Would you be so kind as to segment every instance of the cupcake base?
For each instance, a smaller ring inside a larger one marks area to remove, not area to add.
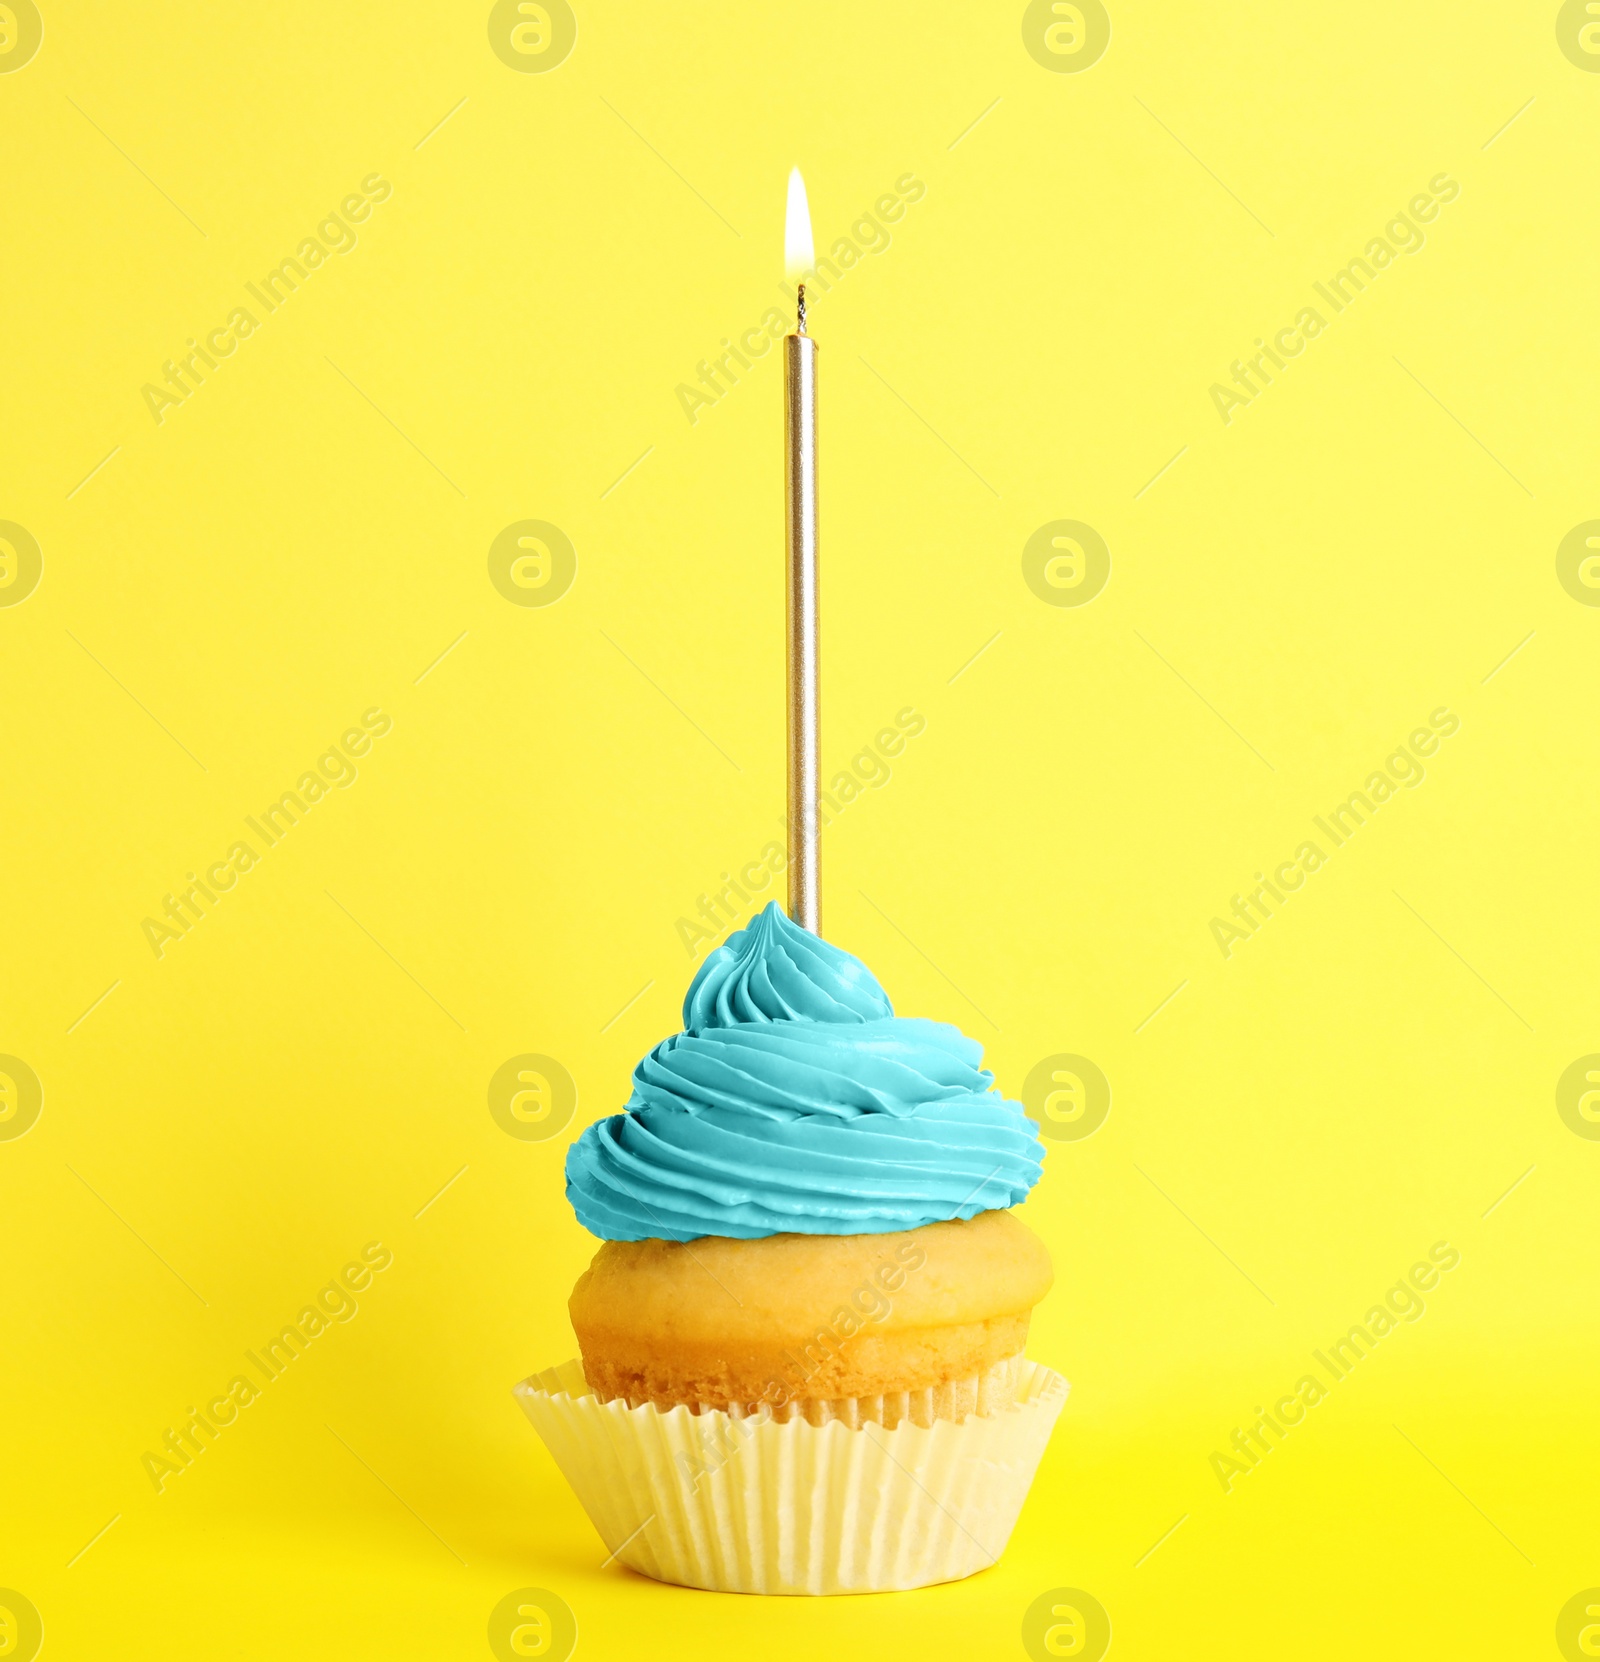
[[[709,1236],[687,1243],[656,1239],[604,1242],[574,1289],[568,1305],[588,1381],[602,1399],[698,1404],[734,1412],[764,1402],[777,1407],[796,1399],[829,1401],[897,1394],[901,1387],[975,1378],[1026,1349],[1031,1310],[1051,1287],[1048,1250],[1017,1216],[991,1209],[968,1219],[941,1220],[903,1231],[856,1235],[780,1234],[749,1239]]]
[[[707,1590],[768,1594],[821,1595],[903,1590],[964,1578],[992,1565],[1005,1548],[1069,1386],[1059,1373],[1018,1357],[1002,1391],[986,1376],[953,1388],[966,1408],[960,1420],[907,1409],[889,1429],[880,1403],[831,1403],[822,1424],[796,1414],[780,1421],[765,1409],[752,1413],[598,1399],[576,1359],[519,1383],[514,1392],[615,1559],[654,1579]]]
[[[871,1423],[891,1430],[904,1420],[926,1428],[938,1420],[959,1421],[972,1413],[991,1414],[1013,1403],[1024,1359],[1019,1353],[993,1364],[975,1377],[907,1390],[833,1398],[792,1398],[775,1404],[756,1402],[727,1405],[726,1413],[740,1422],[766,1414],[778,1424],[797,1418],[818,1426],[837,1421],[855,1429]],[[630,1408],[649,1404],[664,1412],[677,1405],[675,1401],[599,1389],[583,1368],[592,1392],[601,1404],[617,1399]],[[687,1402],[690,1413],[700,1416],[725,1410],[723,1403]]]

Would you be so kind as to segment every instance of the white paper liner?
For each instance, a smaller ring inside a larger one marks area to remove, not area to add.
[[[904,1419],[892,1429],[865,1421],[854,1427],[838,1417],[818,1426],[795,1416],[781,1423],[764,1411],[750,1415],[599,1401],[575,1359],[517,1384],[515,1394],[615,1559],[654,1579],[708,1590],[771,1594],[839,1594],[910,1589],[963,1578],[991,1566],[1005,1548],[1069,1386],[1064,1377],[1039,1364],[1019,1358],[1013,1396],[1001,1407],[923,1426]]]

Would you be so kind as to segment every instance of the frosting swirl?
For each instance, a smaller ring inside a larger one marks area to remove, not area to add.
[[[590,1126],[568,1152],[566,1192],[581,1224],[601,1238],[691,1240],[708,1235],[753,1238],[780,1233],[847,1234],[899,1231],[1018,1203],[1037,1180],[1043,1158],[1037,1131],[1020,1106],[996,1093],[979,1044],[946,1023],[896,1016],[883,989],[861,960],[798,927],[772,902],[703,963],[684,997],[683,1031],[661,1042],[637,1065],[626,1110]]]

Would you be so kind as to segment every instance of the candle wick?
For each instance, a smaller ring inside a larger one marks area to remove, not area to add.
[[[797,304],[797,332],[802,335],[807,334],[806,321],[807,317],[805,287],[804,283],[800,283],[798,287]]]

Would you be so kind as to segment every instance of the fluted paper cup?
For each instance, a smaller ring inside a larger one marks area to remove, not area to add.
[[[905,1590],[964,1578],[992,1565],[1004,1550],[1069,1387],[1064,1377],[1039,1364],[1020,1359],[1009,1400],[956,1421],[900,1419],[891,1430],[864,1415],[831,1417],[819,1425],[794,1415],[780,1422],[765,1410],[752,1414],[598,1400],[576,1359],[517,1384],[515,1394],[615,1559],[656,1580],[715,1591],[809,1595]]]

